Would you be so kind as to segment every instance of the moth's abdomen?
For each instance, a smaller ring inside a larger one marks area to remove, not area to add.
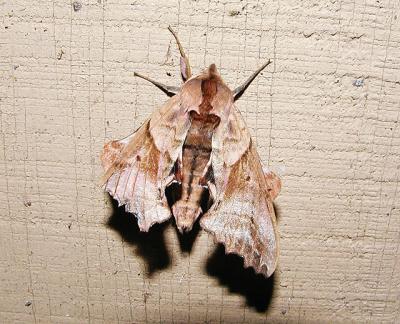
[[[188,231],[192,229],[193,224],[203,211],[200,206],[204,191],[208,190],[204,185],[207,181],[203,178],[206,175],[211,154],[211,142],[213,131],[216,125],[215,118],[194,114],[191,126],[182,149],[182,167],[180,171],[181,185],[181,198],[173,205],[172,210],[174,216],[178,227],[180,231]]]
[[[195,201],[178,200],[172,207],[172,212],[176,220],[177,227],[181,233],[184,231],[190,231],[195,221],[200,215],[202,212],[200,205]]]

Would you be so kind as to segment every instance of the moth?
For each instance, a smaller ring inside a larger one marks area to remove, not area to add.
[[[260,159],[245,123],[234,103],[256,77],[271,61],[266,62],[240,86],[231,92],[218,73],[216,66],[212,64],[198,76],[192,76],[190,64],[176,33],[169,27],[180,51],[180,66],[183,83],[181,87],[169,86],[137,73],[135,75],[152,83],[166,93],[170,98],[157,110],[132,134],[120,140],[114,140],[104,145],[101,159],[105,172],[102,178],[105,190],[121,205],[125,205],[125,209],[136,216],[140,230],[147,232],[153,224],[164,222],[173,216],[180,232],[189,231],[199,217],[202,228],[213,235],[216,241],[224,244],[227,253],[234,253],[243,257],[245,267],[252,267],[256,272],[268,277],[272,275],[276,267],[278,256],[278,236],[273,201],[281,190],[281,179],[271,171],[264,172]],[[165,191],[173,187],[176,200],[169,204]]]

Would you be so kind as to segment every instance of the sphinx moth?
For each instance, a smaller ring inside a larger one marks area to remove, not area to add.
[[[281,181],[274,172],[264,172],[260,159],[245,123],[234,103],[254,79],[271,61],[266,62],[241,85],[233,91],[228,88],[217,71],[215,64],[211,65],[199,75],[192,76],[189,60],[184,51],[175,32],[169,28],[177,43],[181,55],[180,60],[181,73],[184,84],[180,87],[168,86],[137,73],[135,75],[152,83],[171,97],[157,110],[132,134],[120,140],[114,140],[104,145],[101,159],[105,172],[102,180],[106,191],[121,205],[125,205],[125,209],[136,216],[140,230],[147,231],[154,224],[166,221],[173,215],[180,233],[191,230],[195,221],[199,218],[201,227],[213,235],[216,240],[224,244],[227,253],[235,253],[243,257],[245,267],[250,267],[267,277],[271,276],[276,267],[278,255],[278,236],[273,201],[280,191]],[[176,190],[176,200],[170,204],[166,196],[166,190],[173,185]]]

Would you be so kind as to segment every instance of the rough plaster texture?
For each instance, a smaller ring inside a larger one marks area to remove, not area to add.
[[[0,323],[117,323],[286,322],[290,323],[335,322],[400,323],[400,198],[398,193],[400,165],[400,1],[355,0],[351,1],[284,0],[272,1],[191,1],[81,0],[81,8],[69,1],[30,1],[15,0],[0,2],[1,141],[0,157]],[[278,270],[272,279],[266,281],[242,269],[240,258],[226,256],[203,231],[181,240],[172,223],[156,227],[147,235],[139,233],[133,218],[116,208],[98,186],[100,174],[99,152],[106,141],[130,134],[165,98],[164,94],[146,82],[132,77],[136,70],[170,84],[179,85],[178,52],[166,27],[170,24],[176,28],[188,52],[195,72],[215,61],[228,85],[236,86],[269,57],[274,62],[250,87],[238,104],[255,138],[263,163],[283,172],[283,190],[277,202],[281,240],[281,256]]]

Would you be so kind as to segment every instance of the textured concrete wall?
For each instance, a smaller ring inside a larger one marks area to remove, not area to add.
[[[80,0],[80,6],[64,0],[42,1],[13,0],[0,2],[0,121],[0,323],[97,323],[278,322],[298,323],[323,322],[400,323],[400,200],[398,191],[400,166],[400,1],[377,0],[333,1],[304,0],[252,1],[199,0],[195,1]],[[116,207],[97,185],[101,172],[99,154],[104,142],[130,134],[165,98],[164,93],[132,75],[137,70],[169,84],[179,85],[178,52],[166,26],[170,24],[177,30],[188,52],[195,72],[215,61],[228,85],[235,87],[269,57],[274,62],[249,88],[238,104],[255,139],[264,164],[280,169],[283,174],[283,190],[276,203],[281,237],[281,256],[278,270],[272,279],[266,281],[243,268],[239,257],[225,255],[203,231],[195,230],[192,236],[181,239],[172,223],[156,227],[148,234],[139,233],[134,219]]]

